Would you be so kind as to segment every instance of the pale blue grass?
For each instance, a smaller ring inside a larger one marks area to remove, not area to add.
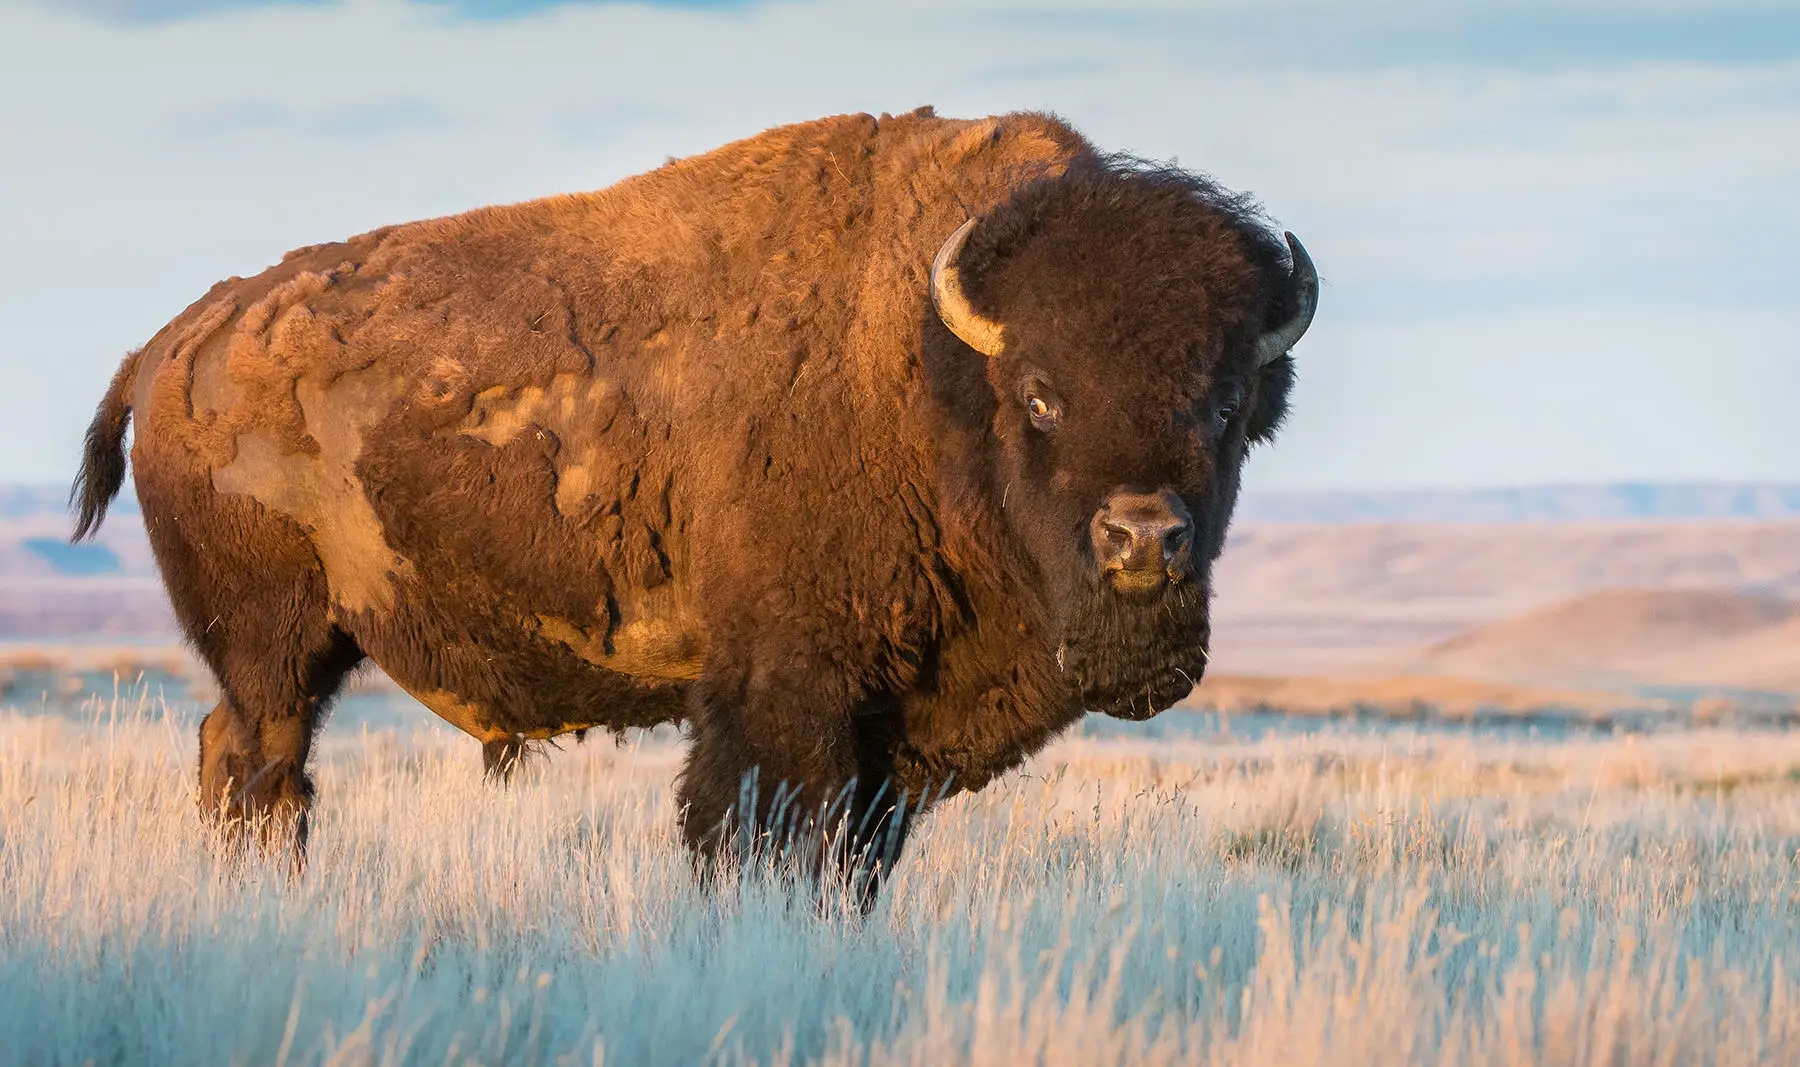
[[[88,722],[0,715],[0,1060],[22,1063],[1075,1063],[1790,1063],[1800,1061],[1800,1008],[1791,977],[1800,961],[1800,737],[1703,732],[1555,745],[1446,737],[1287,737],[1242,743],[1070,741],[981,795],[956,799],[930,819],[872,917],[761,872],[719,888],[698,885],[675,836],[670,782],[681,752],[673,742],[574,745],[533,764],[510,790],[484,784],[474,742],[439,728],[327,738],[318,764],[321,798],[310,868],[294,882],[274,863],[237,869],[218,862],[194,808],[191,726],[131,709]]]

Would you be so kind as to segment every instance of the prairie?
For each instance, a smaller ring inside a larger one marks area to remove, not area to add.
[[[36,1064],[134,1062],[281,1064],[443,1063],[1098,1064],[1777,1064],[1800,1059],[1800,737],[1769,731],[1681,728],[1643,734],[1585,733],[1546,742],[1525,731],[1331,726],[1070,737],[983,793],[951,800],[928,819],[873,915],[761,869],[699,884],[675,837],[670,784],[682,751],[674,733],[567,745],[536,760],[506,789],[483,782],[473,742],[421,720],[328,729],[315,763],[321,791],[309,867],[295,879],[277,862],[219,860],[194,807],[192,708],[143,697],[93,705],[74,717],[20,709],[0,713],[0,1060]]]

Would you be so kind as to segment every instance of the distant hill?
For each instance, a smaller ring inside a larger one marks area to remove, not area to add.
[[[1410,662],[1422,647],[1534,609],[1605,589],[1702,590],[1800,602],[1800,519],[1515,523],[1455,523],[1245,524],[1237,526],[1215,572],[1213,663],[1229,673],[1320,674],[1367,667],[1393,673],[1451,669],[1453,665],[1423,666]],[[1533,681],[1498,669],[1482,676],[1504,681]],[[1778,639],[1769,635],[1771,656],[1781,656]],[[1508,667],[1531,661],[1523,658],[1505,661]]]
[[[1462,490],[1436,489],[1383,491],[1269,492],[1245,491],[1235,520],[1240,523],[1308,523],[1331,524],[1363,522],[1427,523],[1495,523],[1630,520],[1800,519],[1800,485],[1618,483],[1598,485],[1545,486]]]
[[[1800,602],[1800,487],[1613,487],[1387,493],[1249,494],[1215,576],[1214,667],[1224,673],[1311,674],[1359,670],[1436,670],[1409,662],[1426,646],[1545,605],[1606,588],[1710,590]],[[0,641],[99,637],[168,637],[175,630],[134,501],[123,496],[94,544],[71,550],[63,547],[70,527],[64,486],[0,487]],[[1760,679],[1783,679],[1796,644],[1795,631],[1770,628],[1743,635],[1727,673]]]
[[[1629,681],[1689,686],[1731,686],[1800,692],[1800,603],[1772,597],[1702,589],[1609,589],[1588,593],[1481,626],[1425,648],[1413,668],[1464,678],[1580,684]]]

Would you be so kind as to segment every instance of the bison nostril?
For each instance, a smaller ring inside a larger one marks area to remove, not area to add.
[[[1101,524],[1108,547],[1116,554],[1122,556],[1129,553],[1136,540],[1136,533],[1130,526],[1104,519]]]

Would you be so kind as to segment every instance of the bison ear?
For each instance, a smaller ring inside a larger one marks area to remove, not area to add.
[[[971,218],[961,225],[947,240],[936,255],[931,270],[931,292],[934,305],[945,326],[963,343],[990,358],[999,355],[1004,346],[1002,325],[979,314],[965,294],[961,281],[959,261],[969,235],[978,220]]]
[[[1294,360],[1284,356],[1259,368],[1255,400],[1247,423],[1246,434],[1249,443],[1253,445],[1265,443],[1272,439],[1286,418],[1289,408],[1289,397],[1296,375]]]
[[[1286,355],[1307,331],[1316,310],[1319,286],[1316,270],[1306,251],[1294,234],[1287,232],[1285,237],[1289,247],[1292,261],[1289,283],[1292,292],[1294,311],[1287,321],[1268,330],[1256,341],[1256,357],[1258,366],[1266,366]]]

